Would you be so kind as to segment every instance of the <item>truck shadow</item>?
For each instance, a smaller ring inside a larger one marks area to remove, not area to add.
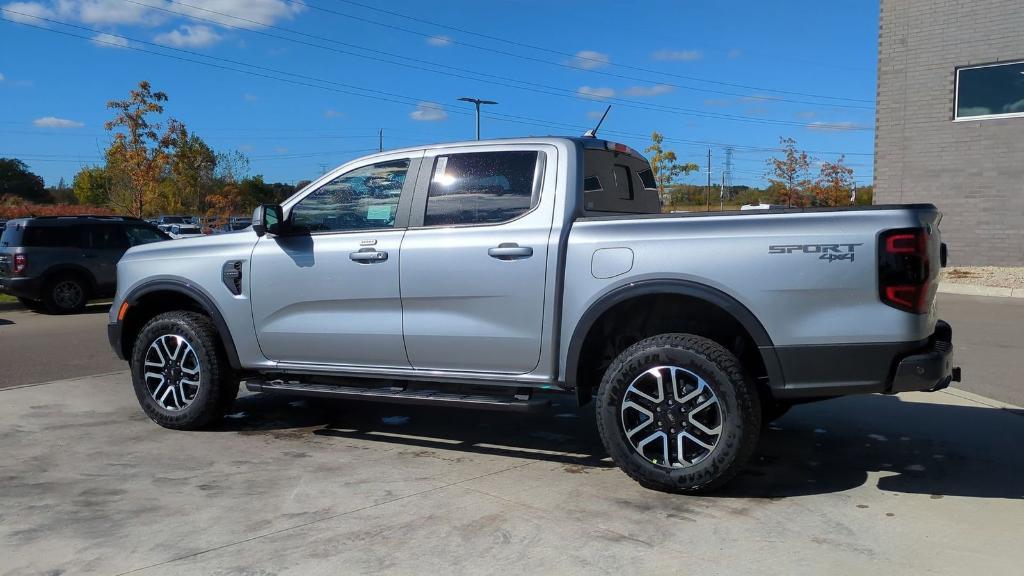
[[[839,492],[870,484],[886,492],[986,498],[1024,499],[1024,452],[1018,446],[1024,435],[1024,411],[985,407],[902,400],[898,397],[873,395],[844,398],[795,407],[789,414],[766,429],[751,463],[731,482],[711,497],[778,498]],[[572,397],[553,395],[550,408],[532,415],[442,408],[287,398],[259,394],[239,398],[220,430],[247,434],[269,434],[284,439],[348,439],[459,452],[530,459],[589,467],[614,468],[598,438],[592,406],[576,408]],[[945,395],[926,399],[954,399]]]

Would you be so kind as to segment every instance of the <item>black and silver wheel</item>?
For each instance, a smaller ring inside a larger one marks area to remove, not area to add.
[[[65,314],[78,312],[85,308],[88,298],[88,287],[81,277],[74,275],[62,275],[50,280],[45,287],[43,297],[43,303],[47,311],[54,314]]]
[[[221,417],[227,407],[237,394],[238,383],[219,346],[217,332],[209,318],[194,312],[179,311],[158,315],[147,323],[136,339],[131,359],[133,385],[141,407],[152,420],[164,427],[188,430],[203,428]]]
[[[664,334],[643,340],[621,353],[606,372],[598,393],[598,427],[605,446],[614,461],[629,475],[647,487],[674,492],[698,492],[714,489],[732,478],[748,460],[757,444],[761,414],[757,392],[746,381],[739,363],[735,356],[717,343],[701,337],[683,334]]]

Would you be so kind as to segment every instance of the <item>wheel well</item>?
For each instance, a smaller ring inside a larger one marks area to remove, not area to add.
[[[136,338],[144,326],[153,318],[161,313],[182,310],[191,311],[210,316],[209,312],[199,301],[184,293],[172,290],[158,290],[144,293],[129,307],[122,321],[122,330],[121,345],[125,358],[130,360]]]
[[[576,394],[581,405],[587,403],[599,385],[605,371],[620,353],[633,344],[648,337],[664,333],[687,333],[708,338],[728,349],[739,359],[747,377],[758,385],[759,391],[769,393],[767,382],[768,373],[756,341],[740,321],[725,309],[703,298],[675,293],[656,293],[637,296],[617,303],[602,313],[590,327],[583,341],[575,368]]]
[[[41,286],[45,289],[55,278],[66,276],[73,276],[82,280],[85,284],[85,288],[91,293],[96,291],[97,287],[94,276],[87,270],[83,268],[69,266],[46,271],[41,282]]]

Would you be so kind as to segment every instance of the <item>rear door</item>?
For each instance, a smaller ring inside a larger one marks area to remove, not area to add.
[[[429,151],[423,161],[409,227],[401,247],[401,280],[405,343],[411,365],[416,369],[502,372],[512,374],[526,374],[536,367],[540,357],[549,236],[552,224],[557,148],[543,145],[487,145]]]
[[[121,257],[129,247],[128,239],[123,230],[123,225],[110,223],[92,223],[82,226],[81,264],[90,271],[95,279],[97,289],[101,292],[108,292],[114,289],[116,282],[116,266]]]

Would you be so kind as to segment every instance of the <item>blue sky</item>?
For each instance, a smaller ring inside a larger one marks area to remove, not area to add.
[[[712,147],[712,173],[717,183],[723,167],[725,144],[734,146],[733,184],[764,185],[764,161],[782,136],[792,137],[817,160],[831,160],[843,151],[860,184],[871,183],[878,7],[874,0],[699,1],[634,3],[597,1],[377,2],[370,0],[192,0],[0,0],[0,16],[36,26],[0,21],[0,157],[21,157],[51,185],[99,159],[110,137],[103,129],[106,100],[124,97],[143,78],[170,96],[165,112],[183,121],[218,150],[239,150],[250,156],[251,172],[272,181],[295,182],[377,148],[377,130],[383,128],[385,148],[473,138],[472,106],[455,100],[464,95],[499,101],[483,117],[483,137],[582,133],[609,103],[613,107],[600,135],[642,150],[652,130],[661,131],[682,160],[700,163],[702,171],[686,180],[706,182],[707,149]]]

